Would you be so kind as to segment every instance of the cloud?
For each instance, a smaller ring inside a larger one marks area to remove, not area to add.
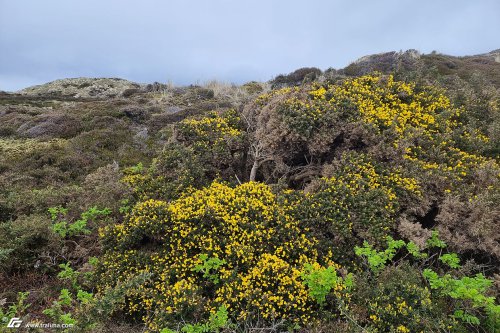
[[[10,91],[60,78],[81,76],[102,77],[121,77],[139,82],[168,81],[183,84],[215,79],[240,83],[251,80],[267,80],[280,73],[286,73],[303,66],[332,67],[343,67],[360,56],[386,51],[413,48],[426,52],[434,50],[455,55],[483,53],[499,47],[496,34],[500,29],[500,3],[494,0],[474,1],[457,0],[433,1],[384,0],[380,1],[344,1],[314,0],[310,1],[256,0],[252,1],[206,0],[185,1],[179,0],[144,0],[140,2],[128,0],[86,1],[46,0],[0,0],[0,89]]]

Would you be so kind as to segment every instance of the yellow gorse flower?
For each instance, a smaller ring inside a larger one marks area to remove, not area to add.
[[[245,183],[234,188],[219,182],[214,182],[211,186],[191,193],[170,203],[160,200],[150,199],[137,203],[124,223],[115,225],[101,230],[102,236],[115,246],[107,251],[103,265],[109,279],[106,285],[111,286],[118,280],[125,280],[130,276],[143,273],[154,274],[151,282],[139,287],[129,301],[128,308],[131,313],[150,313],[143,318],[150,329],[154,330],[158,320],[155,314],[159,311],[167,315],[176,316],[193,307],[208,314],[223,304],[237,317],[243,319],[250,314],[258,314],[266,319],[283,318],[303,323],[309,321],[314,313],[314,302],[301,280],[300,273],[304,263],[313,263],[320,259],[315,248],[316,242],[314,238],[306,236],[305,231],[289,213],[288,208],[280,204],[269,186],[254,182]],[[216,270],[209,273],[217,275],[220,282],[215,284],[194,270],[201,263],[201,253],[210,258],[224,259],[224,263]],[[145,239],[156,246],[150,250],[140,249]],[[212,297],[206,297],[208,287],[211,291]],[[140,248],[135,250],[122,250],[131,247]]]

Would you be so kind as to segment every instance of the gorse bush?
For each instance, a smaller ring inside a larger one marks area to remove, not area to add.
[[[317,68],[313,67],[310,68],[307,67],[298,69],[293,72],[286,75],[279,75],[270,82],[273,88],[278,88],[286,86],[296,86],[306,82],[312,82],[321,74],[321,70]]]
[[[133,291],[128,306],[130,312],[140,314],[152,330],[167,326],[179,316],[192,316],[196,313],[206,316],[220,306],[225,306],[240,321],[250,315],[266,318],[283,318],[304,322],[312,317],[313,301],[301,279],[301,267],[307,263],[312,264],[318,261],[328,262],[328,258],[318,258],[315,239],[306,236],[300,225],[279,202],[268,186],[252,182],[234,188],[215,182],[210,186],[169,203],[156,200],[141,201],[134,207],[124,224],[107,227],[101,233],[107,250],[102,262],[101,273],[102,286],[112,285],[140,273],[152,273],[156,280]]]
[[[346,80],[340,85],[314,85],[307,90],[286,88],[259,97],[258,103],[266,102],[272,97],[281,95],[287,97],[278,105],[277,110],[291,129],[306,138],[321,134],[321,128],[338,119],[340,116],[354,121],[358,119],[380,131],[391,131],[400,137],[410,134],[415,128],[423,131],[421,135],[432,137],[432,133],[449,130],[457,125],[457,120],[460,115],[460,110],[450,110],[450,101],[439,90],[428,87],[418,89],[414,84],[395,81],[392,76],[385,77],[373,75]]]
[[[199,119],[185,119],[172,128],[172,142],[167,143],[157,157],[153,159],[151,167],[147,169],[129,167],[124,170],[126,176],[121,180],[130,186],[137,198],[171,199],[178,198],[187,188],[198,188],[209,184],[210,180],[223,174],[230,174],[234,176],[237,162],[242,156],[241,152],[245,138],[245,134],[241,125],[241,120],[234,110],[229,110],[221,113],[211,112]]]
[[[482,155],[479,151],[471,148],[478,139],[485,144],[489,140],[486,132],[479,130],[466,130],[468,118],[465,108],[454,106],[441,89],[420,84],[395,81],[391,76],[369,75],[357,78],[347,79],[338,84],[315,84],[304,87],[286,88],[263,94],[245,109],[245,118],[255,119],[257,129],[255,137],[270,161],[261,169],[264,177],[270,181],[277,181],[284,178],[292,188],[301,189],[336,170],[350,156],[358,154],[366,155],[371,163],[379,164],[379,170],[388,174],[395,172],[419,185],[420,198],[416,198],[417,190],[398,192],[399,209],[395,215],[424,216],[433,206],[441,205],[442,198],[455,196],[459,201],[481,202],[482,209],[477,208],[473,216],[486,215],[478,220],[462,223],[452,214],[441,214],[437,219],[443,221],[439,227],[442,235],[452,242],[453,230],[461,230],[453,245],[461,247],[468,243],[470,251],[479,246],[490,252],[496,251],[488,234],[495,224],[487,212],[491,210],[484,201],[475,200],[474,196],[498,187],[500,169],[497,161]],[[496,202],[491,193],[487,197]],[[472,188],[479,193],[471,194]]]
[[[0,224],[0,271],[4,272],[17,271],[33,267],[33,262],[39,259],[42,254],[55,249],[58,245],[57,237],[51,229],[52,224],[49,218],[44,214],[34,214],[27,216],[23,215],[18,217],[16,220],[7,222]]]
[[[143,200],[150,198],[159,199],[173,199],[178,197],[186,190],[191,187],[201,187],[207,183],[207,179],[205,173],[205,169],[201,162],[201,158],[197,155],[192,148],[176,144],[172,144],[165,147],[158,157],[153,160],[151,167],[147,169],[135,167],[130,167],[124,170],[125,177],[120,180],[131,189],[135,198]]]
[[[194,143],[194,147],[202,152],[210,151],[210,146],[223,146],[231,144],[231,141],[236,141],[243,135],[239,125],[240,119],[235,111],[229,111],[219,115],[215,112],[211,112],[200,119],[187,119],[179,123],[179,133],[183,140]]]
[[[210,112],[199,119],[195,118],[193,119],[189,118],[182,121],[175,128],[175,140],[181,142],[192,150],[195,155],[203,166],[205,175],[211,179],[221,176],[233,175],[236,173],[241,173],[237,169],[245,158],[245,148],[247,134],[240,115],[233,109],[222,112]]]
[[[336,261],[347,264],[352,261],[352,245],[358,243],[360,239],[369,240],[376,243],[381,243],[390,230],[396,226],[395,216],[400,208],[400,196],[410,196],[416,198],[421,196],[420,186],[415,178],[403,176],[399,169],[385,170],[379,167],[364,154],[346,153],[342,155],[342,163],[323,173],[329,177],[319,178],[311,183],[305,195],[294,193],[293,203],[294,215],[310,228],[320,243],[323,254],[332,251]],[[335,240],[333,244],[329,235],[335,235]]]

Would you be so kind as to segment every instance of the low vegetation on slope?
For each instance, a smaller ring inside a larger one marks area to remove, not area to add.
[[[0,296],[5,297],[0,313],[3,322],[17,316],[28,322],[55,322],[73,325],[70,331],[233,332],[261,331],[336,332],[494,332],[500,330],[500,307],[497,300],[500,255],[498,233],[500,167],[498,163],[499,95],[491,80],[475,86],[474,75],[459,79],[467,82],[461,94],[444,83],[443,75],[431,78],[426,69],[406,69],[406,78],[389,65],[391,73],[357,75],[306,68],[291,76],[280,75],[269,90],[265,84],[252,83],[239,87],[211,83],[205,87],[143,87],[113,99],[1,96],[0,183]],[[420,79],[409,80],[415,72]]]

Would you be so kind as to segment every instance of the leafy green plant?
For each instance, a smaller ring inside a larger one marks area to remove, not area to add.
[[[131,208],[130,201],[129,199],[122,199],[120,202],[119,212],[124,215],[129,212],[130,212]]]
[[[449,266],[451,268],[456,269],[461,267],[460,262],[460,260],[456,253],[450,253],[446,254],[440,255],[438,259],[442,262]]]
[[[108,208],[98,209],[98,207],[96,206],[92,206],[94,207],[91,207],[86,211],[82,213],[81,218],[85,220],[92,220],[98,217],[106,216],[110,214],[111,214],[111,210]]]
[[[500,305],[495,304],[495,297],[486,295],[487,290],[490,288],[493,282],[485,277],[483,274],[477,274],[473,277],[466,276],[461,278],[454,278],[449,273],[442,276],[428,268],[423,270],[423,275],[429,283],[431,289],[438,290],[443,295],[448,296],[454,299],[471,302],[472,308],[479,308],[484,310],[488,317],[488,323],[496,328],[500,327]],[[468,323],[479,325],[481,320],[463,309],[457,309],[454,314],[457,319],[460,319]]]
[[[301,275],[305,285],[309,288],[309,295],[321,306],[326,303],[326,296],[330,293],[332,289],[338,288],[343,289],[350,289],[353,285],[352,273],[350,274],[344,279],[338,275],[334,267],[330,266],[326,268],[314,266],[310,264],[304,264],[304,270]]]
[[[447,244],[439,238],[439,234],[438,231],[434,230],[433,230],[431,234],[431,236],[426,242],[427,247],[433,248],[432,247],[442,248],[446,248],[447,246]]]
[[[16,303],[10,305],[4,308],[4,303],[1,302],[4,300],[0,300],[0,322],[4,327],[8,323],[11,318],[21,316],[32,304],[26,304],[25,302],[29,295],[29,292],[19,292],[17,295]]]
[[[68,223],[66,220],[62,219],[67,215],[68,209],[61,206],[57,206],[55,207],[51,207],[48,209],[51,219],[53,223],[52,230],[57,234],[63,238],[67,237],[68,231]]]
[[[43,313],[58,323],[70,325],[74,325],[76,323],[76,319],[73,318],[71,312],[65,312],[64,309],[70,307],[73,301],[72,295],[68,289],[62,289],[60,293],[59,298],[53,302],[50,308],[43,310]]]
[[[383,251],[376,251],[368,242],[364,241],[363,247],[355,247],[355,254],[366,258],[369,266],[372,271],[376,273],[380,272],[386,265],[388,261],[392,260],[396,254],[398,249],[406,246],[406,243],[402,240],[395,240],[389,236],[387,238],[387,243],[388,247]],[[414,251],[413,245],[410,250]]]
[[[52,227],[52,230],[61,237],[64,238],[68,235],[68,223],[65,221],[60,221],[55,223],[54,223]]]
[[[59,267],[63,270],[59,272],[57,276],[61,279],[64,280],[69,280],[74,288],[78,288],[78,279],[79,273],[72,268],[70,267],[70,263],[69,262],[65,264],[60,264]]]
[[[186,333],[204,333],[219,332],[220,330],[229,326],[228,312],[226,307],[222,306],[217,309],[215,313],[211,314],[207,322],[200,324],[187,324],[182,327],[179,331]],[[161,333],[176,333],[176,331],[167,328],[161,329]]]
[[[68,209],[61,206],[55,206],[57,207],[52,207],[48,208],[48,211],[50,214],[52,222],[62,217],[64,217],[67,215]]]
[[[220,280],[216,271],[227,262],[215,257],[209,257],[205,254],[201,254],[199,258],[203,263],[197,265],[192,269],[196,272],[203,272],[203,277],[207,278],[216,284],[219,283]]]
[[[424,259],[428,257],[428,254],[426,253],[421,252],[417,245],[413,242],[411,241],[407,243],[406,244],[406,249],[410,255],[411,254],[414,258],[419,259]]]
[[[87,305],[85,304],[90,304],[93,300],[93,294],[82,290],[78,290],[77,293],[77,300],[82,304]]]
[[[134,174],[139,174],[143,172],[144,168],[143,164],[144,163],[140,162],[139,163],[135,165],[128,168],[127,171]]]
[[[49,208],[49,212],[54,223],[52,226],[52,230],[61,237],[63,238],[76,236],[84,234],[88,235],[92,232],[87,226],[89,221],[94,220],[98,217],[103,217],[111,214],[111,210],[109,208],[99,209],[95,206],[91,207],[86,211],[81,214],[81,218],[72,223],[68,223],[68,221],[64,220],[58,220],[58,219],[67,215],[67,209],[60,207],[55,207]]]
[[[456,309],[453,315],[454,318],[471,325],[480,325],[481,321],[477,316],[481,314],[477,310],[482,310],[487,316],[485,321],[485,325],[494,329],[500,328],[500,305],[495,304],[495,298],[487,295],[487,291],[491,286],[493,282],[482,274],[477,274],[473,277],[465,276],[459,278],[453,277],[449,272],[441,276],[436,272],[430,268],[425,268],[421,274],[428,282],[431,290],[437,290],[439,298],[448,297],[461,302],[455,304]],[[415,259],[423,259],[428,257],[425,254],[420,252],[416,246],[410,242],[406,244],[403,240],[396,241],[389,236],[387,239],[388,249],[381,251],[376,251],[366,241],[363,247],[356,247],[355,251],[358,256],[366,257],[370,268],[374,272],[378,274],[383,270],[388,262],[393,259],[396,254],[396,250],[405,247],[408,251],[408,253],[413,255]],[[461,267],[460,263],[460,259],[456,253],[448,253],[439,255],[438,260],[443,263],[451,269],[457,269]],[[440,240],[437,231],[433,231],[431,237],[427,240],[426,244],[428,248],[439,248],[440,251],[448,246],[444,241]],[[374,321],[377,322],[378,318],[375,314]],[[430,262],[422,262],[429,266]]]
[[[86,314],[94,305],[96,300],[93,294],[84,290],[79,283],[79,277],[85,277],[92,272],[87,272],[83,274],[73,269],[68,261],[68,263],[58,265],[62,269],[57,275],[59,279],[70,282],[71,289],[63,288],[60,292],[59,298],[52,303],[51,307],[44,310],[43,313],[58,323],[75,325],[78,321],[78,325],[82,328],[93,328],[96,324],[96,320],[89,320]],[[88,259],[90,264],[96,264],[96,258]],[[73,297],[72,290],[76,295],[76,299]]]

